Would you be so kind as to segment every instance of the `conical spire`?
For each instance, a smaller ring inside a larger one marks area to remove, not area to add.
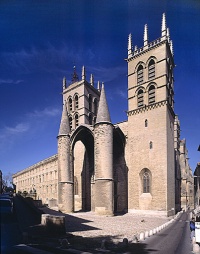
[[[64,135],[68,135],[70,132],[70,128],[69,119],[66,106],[66,102],[64,105],[63,103],[63,108],[61,120],[59,132],[58,136]]]
[[[132,36],[133,35],[129,34],[128,41],[128,59],[132,57]]]
[[[166,25],[166,20],[165,13],[163,13],[162,18],[162,22],[161,35],[162,37],[166,37],[167,32]]]
[[[85,68],[83,65],[82,70],[82,80],[85,80],[86,79],[86,75]]]
[[[145,24],[144,29],[144,46],[147,46],[148,44],[148,28],[147,24]]]
[[[104,85],[102,82],[102,87],[101,92],[100,99],[99,103],[97,116],[96,123],[104,122],[108,122],[111,123],[110,116],[107,103],[104,87]]]
[[[94,85],[94,78],[93,74],[91,74],[90,79],[90,83],[93,87]]]

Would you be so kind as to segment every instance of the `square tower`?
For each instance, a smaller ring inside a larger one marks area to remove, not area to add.
[[[164,214],[170,215],[174,213],[175,207],[175,192],[174,183],[175,171],[174,148],[174,104],[173,73],[174,63],[173,56],[172,41],[170,41],[169,31],[166,27],[165,14],[163,14],[161,33],[161,37],[152,42],[148,43],[148,30],[146,24],[144,30],[144,46],[138,49],[136,45],[132,51],[132,38],[129,34],[128,49],[128,57],[127,61],[128,65],[128,146],[129,190],[129,210],[158,210]]]
[[[83,65],[82,72],[82,76],[81,80],[78,79],[78,75],[77,75],[75,67],[74,66],[74,71],[71,84],[68,87],[66,84],[66,80],[64,77],[63,82],[63,103],[67,105],[67,110],[69,114],[70,127],[72,131],[73,130],[77,127],[82,124],[86,124],[93,125],[96,121],[97,112],[100,94],[99,87],[97,89],[94,86],[94,82],[93,75],[91,75],[90,81],[89,83],[86,79],[85,68]],[[99,82],[98,85],[99,86]]]

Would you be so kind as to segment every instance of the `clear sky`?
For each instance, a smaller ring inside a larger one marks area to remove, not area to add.
[[[148,24],[149,42],[160,37],[162,13],[166,13],[167,25],[170,29],[170,36],[173,41],[175,62],[176,66],[174,75],[175,79],[175,112],[179,117],[181,125],[181,138],[185,138],[189,154],[191,167],[193,171],[200,160],[200,154],[197,150],[200,142],[200,0],[194,0],[113,0],[27,0],[0,0],[0,168],[4,175],[17,172],[57,153],[57,140],[62,108],[62,80],[65,75],[69,85],[74,65],[76,65],[77,72],[80,78],[83,64],[86,68],[86,74],[88,81],[93,72],[96,86],[98,80],[104,83],[112,121],[114,123],[126,120],[127,100],[127,62],[126,64],[128,34],[132,33],[133,44],[139,47],[143,45],[144,24]]]

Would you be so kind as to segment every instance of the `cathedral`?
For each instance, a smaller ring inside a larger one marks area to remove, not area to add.
[[[174,214],[192,201],[192,183],[186,181],[187,195],[181,193],[183,170],[191,177],[191,170],[186,160],[187,151],[185,147],[185,142],[180,140],[180,124],[177,116],[174,111],[174,81],[173,72],[174,66],[173,47],[166,21],[165,14],[163,14],[161,25],[161,36],[153,42],[148,42],[148,26],[144,25],[144,38],[142,47],[133,46],[131,33],[128,38],[128,52],[126,61],[128,66],[128,99],[127,120],[116,124],[111,122],[106,96],[106,89],[103,84],[98,83],[95,88],[93,74],[87,82],[85,66],[82,69],[82,73],[80,81],[75,68],[71,84],[67,84],[66,78],[63,79],[63,110],[57,138],[58,144],[58,150],[57,154],[13,175],[13,181],[17,187],[17,192],[27,192],[34,191],[39,199],[44,203],[66,213],[72,213],[76,211],[92,211],[99,215],[113,215],[119,213],[135,212],[154,213],[170,216]]]

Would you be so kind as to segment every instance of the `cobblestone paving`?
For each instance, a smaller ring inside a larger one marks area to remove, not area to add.
[[[131,214],[127,214],[119,216],[115,216],[111,217],[107,216],[98,216],[91,212],[85,213],[76,213],[70,216],[66,216],[66,223],[67,231],[72,233],[73,235],[85,237],[110,236],[114,237],[116,241],[118,241],[124,238],[128,238],[128,240],[133,240],[135,234],[138,238],[141,232],[152,230],[157,227],[160,226],[171,219],[171,218],[163,216],[155,215],[157,216],[151,215]]]

